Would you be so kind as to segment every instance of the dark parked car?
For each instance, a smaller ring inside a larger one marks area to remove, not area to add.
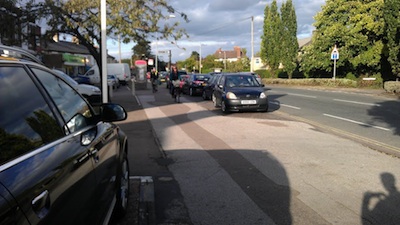
[[[211,99],[212,95],[214,91],[215,86],[219,80],[221,76],[221,74],[220,73],[216,73],[210,76],[212,77],[207,81],[204,83],[206,83],[204,87],[202,92],[202,96],[204,100],[208,100]]]
[[[210,75],[206,74],[191,74],[187,80],[185,82],[183,86],[183,93],[185,94],[189,94],[190,96],[202,94],[204,86],[205,86],[207,81],[210,79]]]
[[[268,98],[265,90],[264,89],[264,85],[260,85],[254,76],[250,74],[243,74],[239,73],[237,74],[223,74],[215,87],[212,98],[215,107],[220,107],[223,112],[255,110],[258,111],[268,111]]]
[[[129,173],[127,153],[127,137],[113,121],[126,120],[127,114],[121,105],[109,103],[99,105],[96,111],[78,92],[56,73],[43,65],[27,52],[0,45],[0,188],[0,224],[107,224],[112,212],[119,216],[126,214],[129,189]],[[26,58],[21,61],[20,56]]]

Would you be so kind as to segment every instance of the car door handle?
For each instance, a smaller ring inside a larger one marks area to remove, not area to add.
[[[96,148],[93,149],[89,151],[89,156],[93,157],[93,158],[96,164],[97,163],[99,162],[98,149]]]
[[[31,204],[33,209],[36,214],[40,219],[45,217],[49,211],[50,207],[50,199],[49,192],[46,190],[44,191],[33,199]]]

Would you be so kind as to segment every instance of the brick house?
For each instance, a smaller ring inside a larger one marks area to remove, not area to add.
[[[214,56],[216,57],[216,61],[222,61],[226,60],[228,62],[234,62],[240,60],[242,57],[243,52],[242,52],[240,47],[238,46],[234,46],[233,50],[222,50],[220,47],[219,49],[215,51]]]

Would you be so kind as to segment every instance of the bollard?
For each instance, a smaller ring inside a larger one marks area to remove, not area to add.
[[[135,80],[133,79],[131,79],[131,89],[132,95],[136,96],[135,95]]]
[[[109,98],[111,98],[113,97],[113,86],[112,85],[108,85],[108,88]],[[110,100],[111,103],[111,99]]]

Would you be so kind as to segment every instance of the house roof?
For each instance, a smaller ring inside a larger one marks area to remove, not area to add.
[[[307,45],[311,44],[312,38],[313,37],[306,37],[308,38],[298,39],[299,48],[301,48]]]
[[[227,51],[220,48],[219,49],[215,51],[214,55],[216,58],[223,59],[225,56],[227,60],[228,59],[241,58],[242,55],[241,48],[235,45],[234,50],[229,50]]]
[[[89,51],[85,46],[71,42],[64,41],[60,41],[56,42],[52,40],[50,41],[46,41],[42,47],[43,47],[43,51],[47,52],[51,52],[66,53],[74,54],[91,55]],[[108,54],[107,54],[107,58],[115,59],[116,58],[112,56]]]
[[[76,54],[90,54],[90,53],[86,47],[82,45],[70,42],[63,41],[55,42],[51,40],[52,41],[46,41],[43,46],[42,45],[44,51],[51,52],[71,53]]]

